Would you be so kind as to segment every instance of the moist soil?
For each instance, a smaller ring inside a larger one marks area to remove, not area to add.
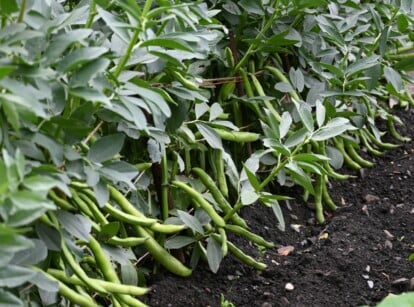
[[[145,299],[148,306],[221,306],[221,296],[236,306],[258,306],[262,307],[281,306],[374,306],[390,293],[399,293],[414,289],[414,262],[408,262],[409,255],[414,252],[414,142],[409,142],[379,158],[368,157],[377,164],[374,168],[356,172],[348,172],[358,177],[342,182],[331,181],[330,194],[338,206],[338,210],[326,216],[327,222],[323,225],[316,224],[311,202],[301,201],[302,193],[299,189],[295,199],[283,206],[287,229],[283,232],[277,228],[277,221],[271,209],[264,207],[247,207],[242,212],[252,231],[275,243],[276,247],[260,254],[255,246],[241,239],[230,237],[232,241],[247,253],[259,258],[268,265],[267,270],[260,272],[253,270],[229,255],[223,261],[218,272],[214,275],[204,263],[199,264],[190,278],[181,278],[162,271],[151,278],[149,285],[152,289]],[[414,138],[414,111],[397,111],[397,114],[407,124],[399,130],[404,134]],[[295,249],[284,257],[278,248],[291,246]]]

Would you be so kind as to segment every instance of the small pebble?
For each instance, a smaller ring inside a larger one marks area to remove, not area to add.
[[[369,288],[372,289],[374,286],[374,282],[372,280],[368,280],[367,283]]]
[[[363,278],[368,280],[369,279],[369,275],[362,275]]]
[[[391,234],[388,230],[384,230],[384,232],[386,235],[387,239],[391,240],[394,239],[394,235]]]
[[[392,245],[391,241],[387,240],[385,242],[385,247],[391,249],[393,248],[393,243]]]
[[[367,265],[365,269],[365,271],[369,273],[371,268],[370,265]]]
[[[291,283],[286,283],[285,288],[285,290],[289,291],[293,291],[294,289],[294,285]]]

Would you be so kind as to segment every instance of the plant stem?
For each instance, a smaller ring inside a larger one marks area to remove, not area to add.
[[[261,30],[256,36],[256,40],[261,38],[272,25],[277,16],[279,4],[280,0],[276,0],[274,6],[274,10],[271,16],[267,21],[263,28]],[[232,73],[233,75],[237,73],[241,67],[243,67],[250,56],[254,51],[254,50],[257,46],[257,43],[252,43],[242,58],[237,64],[234,68]]]
[[[24,13],[26,8],[27,2],[27,0],[22,0],[21,5],[21,6],[18,18],[18,22],[22,22],[24,17]]]
[[[96,7],[96,3],[95,0],[91,0],[90,3],[89,15],[86,23],[85,24],[85,28],[90,28],[92,25],[94,18],[97,13]]]
[[[168,196],[169,192],[168,181],[168,161],[166,156],[166,152],[162,157],[161,163],[162,173],[162,219],[165,220],[168,218],[169,212]]]
[[[115,78],[118,78],[121,73],[123,70],[131,55],[133,49],[138,39],[139,33],[140,33],[140,29],[138,27],[134,32],[131,38],[128,46],[124,56],[122,57],[117,66],[114,73]]]

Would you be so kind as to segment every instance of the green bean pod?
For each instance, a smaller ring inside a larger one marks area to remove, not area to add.
[[[374,144],[379,148],[389,150],[398,148],[401,145],[389,143],[383,142],[382,141],[377,139],[368,129],[362,129],[361,132]]]
[[[352,169],[356,170],[360,170],[362,167],[361,165],[352,159],[348,153],[345,149],[343,142],[343,140],[339,138],[334,138],[332,139],[336,147],[342,154],[343,155],[345,164]]]
[[[327,182],[325,176],[321,176],[323,177],[321,179],[323,180],[322,185],[322,199],[324,203],[325,204],[332,210],[334,211],[337,210],[337,206],[336,205],[332,199],[329,193],[327,186]]]
[[[235,66],[235,62],[232,50],[228,47],[227,46],[224,50],[224,51],[226,62],[229,68],[233,69]]]
[[[350,142],[346,140],[344,140],[344,142],[345,148],[349,155],[352,159],[354,161],[358,164],[363,167],[370,168],[374,166],[375,165],[373,162],[363,159],[357,152]]]
[[[375,156],[376,156],[380,157],[384,155],[384,153],[374,148],[368,140],[366,136],[362,133],[360,133],[359,136],[360,139],[362,144],[364,145],[368,152],[369,153]]]
[[[138,237],[132,237],[122,238],[115,236],[108,239],[107,243],[113,245],[119,246],[127,248],[129,247],[133,247],[144,244],[146,240],[148,240],[147,236],[142,238]]]
[[[216,185],[212,178],[202,169],[197,167],[192,169],[192,172],[199,177],[202,182],[207,188],[210,192],[220,208],[226,215],[231,212],[233,208],[228,202]],[[229,218],[233,223],[240,226],[244,228],[248,227],[246,222],[236,213]]]
[[[192,270],[188,268],[184,265],[177,259],[170,254],[152,237],[149,234],[142,226],[133,225],[134,229],[140,237],[148,238],[143,244],[150,254],[163,266],[168,270],[173,273],[179,276],[186,277],[192,274]]]
[[[78,194],[74,189],[70,189],[70,190],[72,194],[72,202],[86,215],[92,219],[94,219],[94,215],[93,213],[85,202],[80,198]]]
[[[410,142],[411,140],[411,138],[402,136],[396,129],[394,121],[392,117],[393,116],[388,116],[387,121],[387,127],[392,137],[398,141],[403,142]]]
[[[199,85],[187,79],[177,71],[172,71],[173,76],[177,79],[177,81],[183,85],[186,88],[190,90],[194,90],[195,91],[199,90]]]
[[[56,195],[56,193],[52,190],[51,189],[48,193],[48,197],[49,196],[51,200],[53,200],[56,205],[60,208],[66,211],[72,211],[76,210],[71,204],[64,199]]]
[[[75,260],[72,255],[70,251],[64,242],[63,238],[62,240],[61,249],[62,249],[62,253],[66,261],[69,265],[73,271],[87,286],[96,291],[103,293],[107,293],[106,289],[103,288],[103,287],[98,284],[92,282],[85,272],[81,267]]]
[[[228,249],[234,256],[244,263],[258,270],[265,270],[267,267],[267,265],[256,260],[250,256],[246,254],[231,242],[227,240]],[[222,242],[221,237],[217,234],[212,234],[213,238],[220,243]]]
[[[323,183],[322,176],[316,176],[315,185],[315,196],[314,194],[315,207],[316,217],[319,223],[322,224],[325,222],[325,217],[324,217],[322,200],[323,188]]]
[[[254,243],[263,247],[269,248],[273,248],[275,243],[267,241],[262,237],[258,235],[253,233],[246,229],[236,225],[233,225],[227,224],[225,228],[225,229],[242,236]]]
[[[347,180],[354,177],[354,176],[349,175],[345,174],[341,174],[335,171],[331,166],[328,161],[325,160],[321,162],[324,169],[329,177],[333,178],[337,180]],[[317,153],[322,155],[327,156],[324,143],[320,144],[314,141],[311,141],[312,145]]]
[[[109,282],[104,280],[91,278],[91,281],[99,284],[109,292],[114,293],[127,294],[129,295],[140,296],[144,295],[149,292],[150,288],[146,288],[129,285],[119,284],[121,283]],[[47,273],[51,275],[55,278],[67,284],[82,286],[87,286],[84,282],[75,275],[75,276],[68,277],[65,271],[53,269],[47,269]]]
[[[43,272],[48,278],[57,282],[58,282],[59,286],[59,293],[66,298],[72,303],[80,306],[87,307],[94,307],[98,306],[98,305],[91,296],[87,295],[82,295],[78,293],[70,288],[64,283],[50,274],[45,272]]]
[[[202,195],[191,187],[186,184],[182,182],[177,181],[173,181],[172,184],[186,192],[193,200],[199,204],[202,209],[205,210],[215,224],[219,227],[223,227],[227,224],[226,223],[223,218],[219,215],[211,204],[206,200],[204,198]]]
[[[150,226],[157,222],[157,220],[155,219],[144,217],[145,216],[139,217],[128,213],[122,212],[124,211],[119,210],[108,203],[105,203],[104,208],[104,210],[112,216],[119,220],[123,222],[126,222],[131,224],[135,224],[141,226]]]
[[[223,154],[221,150],[216,150],[215,153],[215,166],[217,173],[217,177],[218,187],[224,197],[228,197],[228,189],[225,172],[224,162],[223,158]]]
[[[219,228],[218,230],[221,238],[221,252],[224,258],[226,256],[228,252],[227,237],[225,230],[223,228]]]
[[[115,284],[121,284],[117,274],[111,262],[106,255],[102,249],[98,241],[92,236],[90,236],[88,246],[94,255],[97,267],[99,268],[105,278],[109,281]],[[139,301],[126,294],[118,294],[117,297],[120,301],[125,303],[130,306],[147,306]]]
[[[218,135],[219,135],[221,139],[228,141],[241,143],[252,142],[256,141],[259,139],[260,135],[256,133],[241,131],[228,131],[223,129],[217,128],[213,128]]]

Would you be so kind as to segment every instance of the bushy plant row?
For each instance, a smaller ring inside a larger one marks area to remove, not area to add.
[[[33,304],[143,306],[138,297],[147,293],[144,276],[160,266],[180,276],[189,276],[201,258],[206,261],[213,272],[217,272],[222,259],[229,253],[259,271],[267,265],[248,255],[228,239],[228,234],[245,237],[261,249],[273,248],[274,243],[250,231],[241,211],[246,206],[267,206],[273,209],[279,228],[284,231],[283,204],[289,197],[279,194],[281,186],[301,185],[304,199],[314,203],[317,221],[324,224],[326,211],[337,209],[329,194],[329,181],[350,178],[339,171],[343,165],[355,169],[374,166],[360,151],[379,156],[398,145],[383,141],[383,135],[387,133],[400,143],[409,140],[397,133],[396,125],[403,123],[389,111],[392,106],[408,107],[414,103],[407,88],[414,50],[412,39],[414,8],[411,1],[305,0],[248,1],[212,0],[203,2],[193,1],[112,0],[69,1],[1,0],[0,5],[1,23],[0,38],[0,305],[19,306]],[[387,131],[380,131],[377,125],[380,120],[387,124]]]

